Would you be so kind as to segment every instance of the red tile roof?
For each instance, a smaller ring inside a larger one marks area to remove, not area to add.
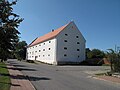
[[[48,33],[49,34],[45,34],[45,35],[38,38],[33,41],[29,46],[33,46],[37,44],[45,41],[53,38],[59,34],[60,32],[64,30],[64,29],[69,23],[53,31]]]

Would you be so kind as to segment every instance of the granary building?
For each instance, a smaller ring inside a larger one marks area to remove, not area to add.
[[[71,22],[55,30],[53,30],[49,33],[44,35],[44,36],[39,37],[32,41],[32,42],[27,48],[27,57],[25,57],[29,60],[35,60],[50,64],[58,65],[59,64],[76,63],[78,63],[84,60],[85,60],[85,45],[86,41],[85,39],[73,21],[71,21]]]

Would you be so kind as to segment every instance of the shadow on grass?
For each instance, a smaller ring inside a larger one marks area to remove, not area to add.
[[[5,74],[1,74],[1,76],[9,76],[13,79],[28,80],[33,81],[48,80],[52,80],[50,78],[44,77],[38,77],[30,76],[18,75],[14,76],[16,75]]]

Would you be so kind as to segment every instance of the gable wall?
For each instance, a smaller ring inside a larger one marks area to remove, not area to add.
[[[66,62],[70,62],[68,61],[73,62],[79,62],[83,60],[85,60],[85,42],[86,42],[84,38],[74,23],[73,21],[72,23],[68,25],[65,29],[66,30],[64,30],[61,32],[60,33],[57,37],[57,52],[56,56],[57,54],[56,58],[58,62],[63,62],[61,61]],[[67,42],[64,41],[67,40]],[[68,49],[65,49],[66,48]]]

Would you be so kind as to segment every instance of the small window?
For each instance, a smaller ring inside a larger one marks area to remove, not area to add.
[[[50,47],[49,50],[51,49]]]
[[[48,42],[51,43],[51,41]]]
[[[34,46],[33,47],[34,49]]]
[[[40,55],[39,56],[40,58]]]
[[[67,55],[68,54],[64,54],[65,58]]]
[[[65,34],[65,36],[68,36],[68,34]]]
[[[39,52],[41,51],[40,49]]]
[[[77,49],[77,51],[80,51],[80,49]]]
[[[38,45],[41,46],[41,44]]]
[[[64,42],[67,42],[67,40],[64,40]]]
[[[36,45],[36,47],[37,47],[37,46]]]
[[[45,46],[45,43],[44,44]]]
[[[77,44],[80,44],[80,42],[77,42]]]
[[[67,47],[64,47],[65,50],[67,50]]]
[[[34,54],[34,52],[31,53]]]
[[[50,56],[50,54],[47,55]]]
[[[45,49],[42,50],[45,51]]]
[[[35,52],[37,52],[36,50]]]
[[[76,36],[76,38],[79,38],[79,36]]]
[[[44,54],[43,57],[45,56]]]

